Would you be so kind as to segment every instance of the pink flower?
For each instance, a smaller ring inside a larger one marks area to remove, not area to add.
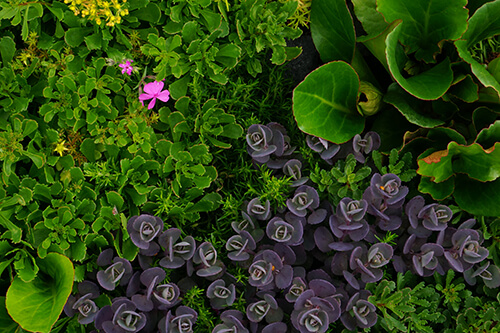
[[[118,67],[122,68],[122,74],[128,73],[126,74],[131,75],[133,68],[131,64],[134,61],[132,60],[126,60],[126,62],[118,65],[120,66]]]
[[[164,102],[168,102],[170,94],[168,90],[162,90],[164,86],[164,82],[160,81],[156,81],[149,83],[144,86],[144,93],[138,97],[144,107],[144,101],[147,100],[152,99],[148,105],[148,109],[152,109],[154,106],[157,98]]]

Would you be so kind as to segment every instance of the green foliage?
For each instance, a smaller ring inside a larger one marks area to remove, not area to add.
[[[472,295],[471,291],[466,289],[465,283],[454,280],[455,274],[454,270],[449,270],[446,275],[445,281],[443,283],[443,277],[437,274],[434,275],[437,283],[435,288],[442,293],[443,305],[445,305],[450,309],[451,309],[455,312],[459,312],[461,304],[468,298]]]
[[[354,135],[362,132],[364,125],[364,120],[355,107],[359,98],[359,79],[354,69],[348,63],[337,61],[324,65],[308,75],[306,79],[295,88],[293,96],[293,108],[294,116],[300,129],[309,134],[323,138],[337,144],[343,143],[351,139]],[[342,82],[336,81],[335,77],[343,77]]]
[[[291,181],[289,177],[276,177],[272,175],[272,170],[267,169],[265,166],[261,166],[259,171],[260,171],[256,184],[258,187],[248,183],[248,190],[245,196],[248,197],[259,197],[262,202],[269,200],[271,204],[271,207],[284,207],[287,199],[290,197],[291,189],[290,185]]]
[[[195,286],[188,290],[187,290],[183,298],[182,304],[191,308],[197,312],[198,316],[196,324],[194,328],[196,330],[193,332],[207,332],[212,331],[216,324],[214,322],[216,318],[212,313],[208,304],[207,306],[207,298],[205,294],[206,290]]]
[[[310,175],[310,179],[315,183],[316,183],[320,192],[324,192],[325,190],[330,194],[331,200],[334,205],[338,204],[342,198],[349,197],[355,200],[360,200],[369,182],[366,178],[370,176],[372,171],[370,167],[366,166],[359,167],[354,157],[351,153],[345,160],[338,160],[334,167],[333,167],[328,171],[316,164]]]
[[[498,179],[500,172],[497,155],[498,154],[500,121],[496,121],[490,126],[480,130],[472,144],[467,144],[461,134],[454,135],[459,141],[451,141],[444,150],[428,149],[418,157],[418,173],[423,176],[421,182],[421,189],[430,194],[436,199],[449,196],[452,194],[460,208],[472,214],[490,216],[498,216],[500,211],[495,203],[498,199],[497,195],[500,183]],[[429,132],[430,138],[433,132]],[[449,187],[455,188],[449,191]]]
[[[412,169],[411,168],[413,161],[411,152],[406,152],[400,159],[400,155],[396,149],[392,149],[388,155],[388,165],[384,166],[383,164],[385,155],[384,155],[378,151],[372,151],[372,158],[375,165],[379,171],[382,175],[389,173],[396,174],[400,178],[402,182],[408,182],[416,176],[416,170]]]
[[[456,328],[452,330],[450,329],[445,330],[444,333],[458,332],[463,333],[481,332],[482,333],[498,331],[498,323],[500,319],[500,307],[498,306],[498,302],[484,302],[478,297],[470,297],[464,300],[462,312],[456,317]]]
[[[56,253],[50,253],[43,259],[39,259],[37,262],[43,274],[39,274],[32,282],[24,282],[16,277],[13,281],[7,292],[6,299],[6,306],[10,316],[25,329],[31,331],[44,332],[49,333],[52,327],[57,320],[72,290],[74,272],[72,263],[68,258]],[[50,304],[50,306],[39,306],[42,304]]]
[[[412,278],[412,274],[408,272],[405,274],[398,273],[396,282],[384,279],[378,283],[373,283],[367,284],[367,289],[374,293],[367,299],[382,312],[383,318],[379,318],[378,324],[385,332],[434,332],[432,324],[444,322],[444,317],[438,310],[440,300],[439,295],[432,285],[427,285],[423,281],[412,287],[405,287]]]

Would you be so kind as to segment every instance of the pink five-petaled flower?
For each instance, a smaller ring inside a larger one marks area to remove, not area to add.
[[[148,109],[152,109],[154,106],[157,98],[164,102],[168,102],[170,94],[168,90],[162,90],[165,84],[161,81],[156,81],[149,83],[144,86],[144,93],[139,96],[139,100],[141,101],[142,105],[144,105],[144,101],[147,100],[152,99],[148,105]]]
[[[133,68],[131,64],[134,61],[132,60],[126,60],[126,62],[118,65],[120,66],[118,67],[122,68],[122,74],[128,73],[127,74],[130,76],[133,70]]]

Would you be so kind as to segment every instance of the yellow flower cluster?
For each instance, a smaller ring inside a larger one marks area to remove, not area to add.
[[[122,17],[129,14],[128,9],[123,7],[127,0],[64,0],[65,3],[69,5],[69,9],[72,10],[75,15],[88,18],[88,20],[94,21],[99,25],[104,21],[107,26],[113,26],[121,23]]]

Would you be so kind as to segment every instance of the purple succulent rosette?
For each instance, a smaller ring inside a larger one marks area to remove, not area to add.
[[[255,161],[259,163],[265,163],[269,161],[270,155],[276,151],[277,149],[276,145],[272,144],[273,138],[273,131],[267,126],[258,124],[254,124],[249,127],[246,137],[246,140],[248,145],[247,150],[248,152]]]
[[[449,249],[445,249],[444,255],[451,268],[458,272],[463,272],[471,268],[475,264],[482,262],[489,255],[489,251],[485,248],[481,246],[482,240],[478,232],[472,229],[460,229],[455,231],[451,239],[452,244],[452,248]]]
[[[444,254],[444,250],[442,246],[438,244],[432,243],[429,243],[421,245],[419,253],[413,255],[412,260],[414,270],[418,275],[426,277],[432,275],[436,271],[442,275],[445,273],[444,270],[439,262],[439,258],[441,258]]]
[[[355,135],[352,141],[353,154],[356,160],[361,163],[365,163],[365,156],[371,152],[378,149],[380,146],[380,136],[375,132],[370,131],[365,134],[363,138],[358,134]]]
[[[370,189],[374,196],[377,197],[382,198],[387,205],[396,205],[403,202],[405,197],[408,193],[409,189],[405,186],[401,186],[401,180],[397,175],[389,173],[382,176],[377,173],[372,176],[370,185]]]
[[[78,313],[78,322],[83,325],[89,324],[93,322],[96,315],[99,309],[93,300],[100,295],[99,288],[96,284],[90,281],[82,281],[78,286],[78,293],[76,296],[70,295],[64,307],[64,311],[67,316],[71,317]]]
[[[290,264],[285,264],[286,259],[284,253],[283,258],[278,253],[272,250],[265,250],[255,256],[254,261],[251,265],[248,270],[250,274],[249,279],[249,284],[255,287],[266,290],[273,288],[275,286],[280,289],[284,289],[290,286],[293,278],[293,270]],[[282,247],[283,252],[285,251]]]
[[[331,216],[330,217],[329,222],[330,228],[334,235],[340,239],[344,239],[347,236],[355,242],[363,240],[367,235],[369,231],[369,227],[367,222],[364,217],[368,207],[368,204],[366,200],[353,200],[347,197],[342,199],[337,207],[336,214]]]
[[[100,285],[106,290],[111,291],[115,289],[117,285],[126,286],[131,277],[133,272],[132,267],[130,261],[119,257],[114,257],[111,261],[111,256],[114,252],[110,249],[109,249],[102,252],[99,256],[97,260],[98,265],[103,266],[108,266],[105,270],[101,270],[97,272],[97,279]]]
[[[286,221],[278,217],[274,217],[269,221],[267,225],[266,232],[267,236],[273,241],[282,243],[291,246],[298,245],[302,242],[303,232],[303,227],[299,220],[295,219],[290,219],[290,221]]]
[[[450,208],[444,205],[436,204],[431,204],[423,207],[419,212],[417,217],[422,220],[422,224],[425,229],[432,231],[441,231],[446,229],[448,225],[447,224],[451,219],[453,214]]]
[[[330,282],[320,279],[314,279],[309,282],[309,289],[305,290],[297,299],[294,304],[294,309],[291,315],[291,320],[294,327],[302,333],[317,332],[326,332],[330,324],[338,320],[341,314],[341,304],[339,299],[343,297]]]
[[[195,252],[192,260],[195,264],[199,264],[200,268],[196,272],[197,275],[203,277],[213,277],[220,273],[222,273],[223,269],[223,264],[217,258],[217,253],[215,249],[212,244],[208,242],[203,242],[198,248]]]
[[[391,246],[385,243],[378,243],[373,245],[366,251],[360,246],[356,247],[352,252],[350,257],[349,264],[351,270],[361,275],[361,280],[365,283],[376,282],[383,278],[383,272],[380,268],[388,264],[393,255],[393,250]],[[352,280],[352,277],[348,274],[344,274],[348,283],[356,289],[359,289],[359,285],[357,281]]]
[[[345,312],[342,314],[341,319],[342,322],[346,328],[352,331],[356,329],[356,327],[361,328],[368,328],[373,326],[377,321],[376,307],[368,301],[369,292],[363,290],[353,295],[349,300],[347,304]]]
[[[307,285],[305,281],[300,277],[294,277],[294,278],[291,285],[288,290],[287,294],[285,294],[285,298],[288,302],[293,303],[297,300],[300,295],[307,289]]]
[[[489,288],[496,288],[500,287],[500,269],[495,265],[490,265],[490,262],[488,261],[476,269],[470,269],[464,272],[464,277],[469,285],[476,285],[478,277],[482,279],[485,285]]]
[[[314,151],[320,153],[320,157],[324,160],[328,162],[329,164],[333,164],[332,158],[338,153],[341,148],[341,146],[332,143],[324,139],[317,137],[308,135],[306,138],[306,142],[309,147]]]
[[[228,256],[231,260],[236,261],[245,261],[250,259],[251,255],[256,248],[256,243],[252,236],[249,232],[243,230],[239,234],[231,236],[226,243],[226,249],[228,252]]]
[[[382,176],[377,173],[372,176],[370,187],[366,189],[363,195],[363,199],[367,201],[369,205],[367,212],[376,217],[378,227],[385,231],[390,231],[398,229],[402,223],[401,215],[402,211],[402,207],[405,198],[409,191],[406,186],[401,186],[401,181],[398,176],[389,173]]]
[[[213,330],[212,333],[249,333],[249,330],[243,325],[244,321],[244,315],[242,312],[235,310],[227,310],[222,312],[220,316],[222,323],[217,325]]]
[[[95,321],[95,326],[97,330],[102,330],[107,333],[133,333],[138,332],[143,329],[146,324],[147,319],[144,313],[136,311],[137,307],[133,302],[125,298],[116,298],[111,306],[107,305],[100,310],[96,316]]]
[[[162,318],[158,324],[159,333],[189,333],[193,332],[193,327],[197,320],[198,315],[196,311],[186,306],[179,306],[175,311],[175,315],[172,314],[172,311],[168,311],[166,317]]]
[[[142,250],[140,251],[147,255],[154,255],[160,250],[159,245],[153,241],[158,234],[163,231],[164,226],[164,222],[158,217],[147,214],[143,214],[131,217],[127,224],[127,230],[133,243]]]
[[[282,322],[273,322],[273,323],[266,325],[264,328],[263,327],[261,332],[264,333],[286,333],[288,332],[288,328],[286,324]]]
[[[235,285],[231,284],[226,287],[225,280],[219,279],[214,281],[208,286],[206,294],[210,301],[212,308],[217,309],[222,309],[233,304],[235,300],[236,296],[236,292]]]
[[[293,187],[297,187],[305,184],[309,179],[308,177],[303,177],[301,172],[302,164],[299,160],[295,159],[290,159],[290,160],[286,162],[282,169],[283,172],[286,176],[291,177],[292,182],[290,186]]]
[[[270,201],[268,200],[263,204],[259,198],[254,198],[248,203],[247,208],[247,214],[259,220],[266,220],[269,218],[271,211],[270,205]]]
[[[246,313],[247,317],[251,322],[256,323],[261,322],[265,317],[268,322],[272,322],[281,320],[282,319],[274,320],[282,316],[282,311],[279,307],[277,302],[274,297],[269,294],[264,294],[262,300],[249,304],[246,309]]]
[[[171,269],[182,267],[186,262],[192,258],[196,250],[196,246],[194,238],[190,236],[186,236],[182,241],[178,241],[182,232],[176,228],[171,228],[160,234],[158,242],[165,251],[164,253],[165,257],[160,260],[159,264],[163,267]]]
[[[294,196],[290,199],[287,198],[286,205],[290,211],[295,215],[300,217],[304,217],[307,215],[308,211],[312,211],[319,207],[319,196],[317,191],[312,187],[307,185],[303,185],[296,189]]]
[[[238,222],[234,221],[231,224],[234,231],[239,234],[242,230],[249,232],[252,236],[255,242],[259,242],[264,236],[264,230],[260,229],[258,224],[253,217],[249,215],[245,212],[241,211],[242,216],[242,220]]]

